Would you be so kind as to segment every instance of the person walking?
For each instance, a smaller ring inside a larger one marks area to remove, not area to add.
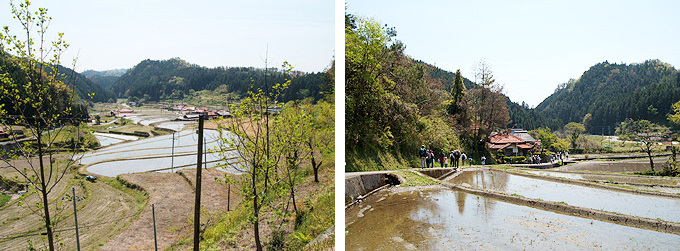
[[[486,157],[484,156],[482,156],[481,159],[482,166],[484,166],[485,165]]]
[[[445,167],[446,156],[444,151],[442,148],[439,154],[439,157],[440,165],[442,168]]]
[[[467,155],[464,153],[463,152],[461,156],[462,166],[466,165],[465,164],[466,159],[467,161]]]
[[[449,161],[451,165],[452,168],[456,168],[455,167],[454,159],[455,161],[454,151],[452,151],[454,150],[450,151],[449,156]]]
[[[454,161],[453,159],[454,168],[456,168],[456,170],[459,166],[459,159],[461,155],[461,152],[457,149],[455,150],[454,151]]]
[[[419,154],[421,161],[421,168],[425,168],[427,159],[427,150],[423,144],[419,150]]]
[[[434,166],[434,160],[435,156],[433,150],[430,149],[429,152],[428,157],[429,159],[428,168],[433,168]]]

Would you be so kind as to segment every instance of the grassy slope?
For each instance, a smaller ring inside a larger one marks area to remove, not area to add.
[[[302,216],[297,225],[295,217],[289,217],[289,221],[286,225],[284,239],[287,250],[300,250],[316,237],[334,225],[334,154],[324,155],[324,164],[320,171],[320,183],[314,183],[311,168],[306,166],[303,172],[303,177],[297,188],[296,201]],[[252,236],[252,225],[249,221],[252,209],[249,203],[241,203],[236,210],[224,215],[220,220],[206,230],[203,235],[204,239],[201,243],[202,248],[209,250],[232,249],[239,249],[248,248],[253,241]],[[273,217],[271,208],[266,208],[261,215],[265,215],[260,224],[262,230],[268,221],[272,220],[278,222],[277,218]],[[334,241],[332,239],[315,246],[314,249],[321,249],[334,246]],[[261,236],[263,246],[267,245],[272,235]],[[174,247],[181,250],[180,245],[186,246],[187,240]],[[280,201],[274,203],[284,203]]]

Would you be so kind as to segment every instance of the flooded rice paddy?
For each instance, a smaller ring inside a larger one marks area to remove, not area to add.
[[[114,177],[120,174],[152,171],[156,170],[169,172],[181,168],[195,168],[198,143],[198,135],[193,131],[182,131],[174,135],[174,158],[173,154],[173,135],[166,135],[118,144],[85,154],[80,158],[80,164],[89,165],[87,171],[95,174]],[[205,167],[214,167],[221,158],[219,154],[209,151],[221,145],[219,140],[220,132],[213,130],[204,130],[204,156],[203,160]],[[229,151],[224,155],[228,158],[237,158],[236,151]],[[224,137],[235,137],[229,132],[223,131]],[[229,168],[225,171],[235,172],[234,168]],[[233,164],[237,165],[237,160],[233,159]]]
[[[100,145],[101,147],[105,147],[111,145],[119,143],[126,141],[125,140],[108,136],[103,134],[94,134],[98,141],[99,139]]]
[[[662,192],[676,194],[680,194],[680,178],[667,177],[647,176],[626,175],[614,174],[590,173],[557,172],[550,171],[521,170],[531,174],[569,179],[590,181],[607,182],[614,182],[638,189]]]
[[[680,238],[676,235],[623,226],[615,224],[544,211],[534,208],[507,203],[458,191],[437,187],[435,188],[392,188],[380,191],[363,202],[346,210],[346,240],[345,249],[350,250],[538,250],[662,250],[680,246]]]
[[[466,186],[481,190],[491,190],[508,194],[514,194],[534,199],[541,199],[547,201],[562,202],[575,206],[625,214],[629,215],[676,222],[680,222],[680,214],[677,210],[680,206],[680,199],[629,193],[605,189],[588,187],[530,178],[499,171],[487,170],[475,170],[471,171],[465,171],[449,182],[454,184]]]
[[[604,160],[596,160],[584,161],[569,165],[557,168],[554,170],[567,171],[591,171],[614,172],[642,172],[650,169],[650,163],[648,158],[636,158],[638,159],[616,160],[618,161]],[[661,164],[668,160],[668,157],[657,157],[653,159],[656,169],[661,168]]]

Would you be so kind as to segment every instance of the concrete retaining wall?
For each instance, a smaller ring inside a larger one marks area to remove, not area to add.
[[[419,172],[433,178],[438,179],[444,175],[452,171],[452,169],[450,168],[434,168],[430,169],[424,169],[416,170]]]
[[[368,174],[350,177],[345,179],[345,204],[348,204],[354,201],[359,195],[363,196],[374,190],[387,184],[387,173],[379,173],[375,174]]]

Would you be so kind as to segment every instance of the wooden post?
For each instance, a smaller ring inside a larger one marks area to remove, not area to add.
[[[77,250],[80,251],[79,234],[78,223],[77,219],[76,200],[75,189],[73,186],[72,189],[73,196],[72,196],[74,212],[75,226],[76,236],[77,246]]]
[[[155,211],[155,206],[156,205],[152,204],[152,213],[153,221],[154,239],[154,245],[155,249],[153,250],[157,251],[158,250],[157,243],[157,233],[156,228]]]
[[[229,212],[230,210],[230,184],[228,184],[228,206],[227,204],[228,208],[227,208]]]
[[[200,206],[201,184],[201,176],[202,170],[201,165],[202,163],[203,145],[204,115],[199,115],[198,136],[198,147],[196,179],[195,213],[194,218],[194,250],[199,250],[200,236]]]
[[[172,138],[173,136],[172,141],[172,148],[171,165],[171,172],[175,173],[174,172],[174,156],[175,140],[175,134],[173,131]]]

